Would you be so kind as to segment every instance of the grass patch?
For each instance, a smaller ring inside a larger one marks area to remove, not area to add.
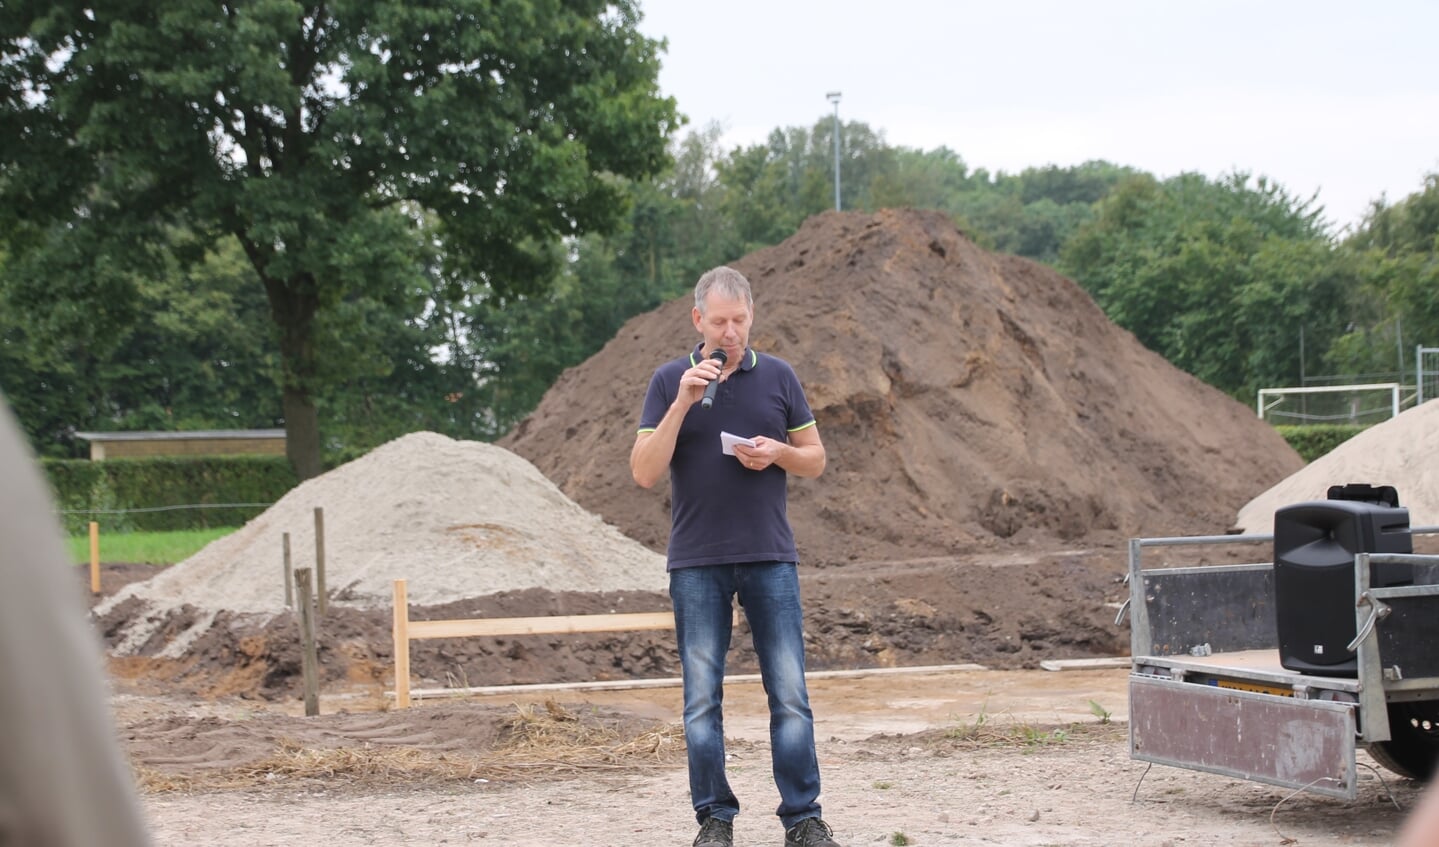
[[[214,540],[234,532],[237,528],[212,528],[200,530],[159,531],[99,534],[101,562],[121,562],[169,565],[184,560]],[[67,548],[71,562],[79,564],[89,563],[89,535],[67,537]]]
[[[1096,716],[1101,724],[1107,724],[1111,723],[1112,717],[1111,713],[1096,701],[1092,699],[1088,701],[1091,713]]]
[[[1074,740],[1102,740],[1121,737],[1127,730],[1110,722],[1108,713],[1101,709],[1095,714],[1101,718],[1097,724],[1072,723],[1064,726],[1036,726],[1016,720],[1011,716],[1006,720],[997,722],[983,710],[970,722],[961,722],[943,732],[944,738],[954,746],[970,748],[1004,747],[1036,748],[1062,744]],[[1096,704],[1090,701],[1093,712]]]

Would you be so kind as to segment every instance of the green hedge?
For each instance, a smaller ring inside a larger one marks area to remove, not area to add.
[[[282,456],[237,456],[229,457],[163,457],[98,461],[43,459],[41,463],[50,482],[67,533],[84,533],[89,521],[96,520],[108,532],[203,529],[213,527],[240,526],[264,510],[298,483],[288,459]],[[206,505],[244,503],[264,505],[244,508],[193,508]],[[170,506],[192,507],[159,511],[125,511]]]
[[[1364,425],[1334,425],[1276,426],[1276,429],[1306,462],[1312,461],[1328,453],[1344,442],[1366,429]]]

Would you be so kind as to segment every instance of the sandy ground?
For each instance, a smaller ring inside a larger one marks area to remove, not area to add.
[[[1361,765],[1360,796],[1351,802],[1290,792],[1213,775],[1147,765],[1129,760],[1125,741],[1126,669],[1072,671],[973,671],[816,680],[811,685],[824,787],[825,813],[843,844],[1166,845],[1388,845],[1419,790],[1413,783]],[[652,766],[508,781],[469,780],[415,784],[394,780],[290,779],[247,789],[148,793],[143,798],[157,845],[287,845],[324,842],[328,847],[381,844],[634,845],[687,845],[695,833],[682,758],[672,756]],[[643,719],[678,722],[679,690],[546,693],[421,701],[409,711],[365,711],[379,705],[372,692],[325,697],[320,718],[298,719],[298,702],[184,701],[121,691],[115,697],[117,717],[135,757],[153,740],[145,728],[164,718],[172,739],[177,726],[203,727],[200,736],[226,726],[285,725],[305,720],[366,738],[444,748],[443,725],[460,709],[504,711],[552,697],[570,709],[622,712]],[[732,684],[726,689],[731,781],[745,809],[736,825],[737,845],[780,844],[761,689],[757,684]],[[1111,723],[1102,723],[1093,704],[1110,713]]]

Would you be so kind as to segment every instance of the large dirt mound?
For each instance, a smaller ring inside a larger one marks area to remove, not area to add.
[[[805,384],[831,459],[823,479],[792,483],[790,512],[805,560],[819,564],[943,556],[1009,539],[1058,544],[1138,535],[1210,533],[1228,530],[1239,505],[1303,465],[1298,455],[1248,408],[1173,367],[1111,322],[1078,286],[1040,263],[982,251],[939,212],[886,211],[875,214],[827,213],[811,218],[793,238],[733,263],[753,282],[757,311],[752,346],[790,360]],[[690,324],[688,296],[630,320],[598,354],[562,375],[535,411],[501,443],[530,460],[568,496],[655,550],[664,550],[669,524],[667,491],[643,492],[630,479],[627,460],[645,387],[654,366],[689,349],[698,337]]]
[[[1329,486],[1356,483],[1395,486],[1402,506],[1408,508],[1411,527],[1439,526],[1439,464],[1434,457],[1439,454],[1439,402],[1430,402],[1408,410],[1351,438],[1250,501],[1239,512],[1236,525],[1247,533],[1272,534],[1274,513],[1278,508],[1300,502],[1325,499]]]

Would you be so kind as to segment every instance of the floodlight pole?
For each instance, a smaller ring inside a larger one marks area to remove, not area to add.
[[[840,142],[839,105],[842,92],[834,91],[826,93],[828,100],[834,104],[834,186],[835,208],[837,212],[841,209],[840,157]]]

